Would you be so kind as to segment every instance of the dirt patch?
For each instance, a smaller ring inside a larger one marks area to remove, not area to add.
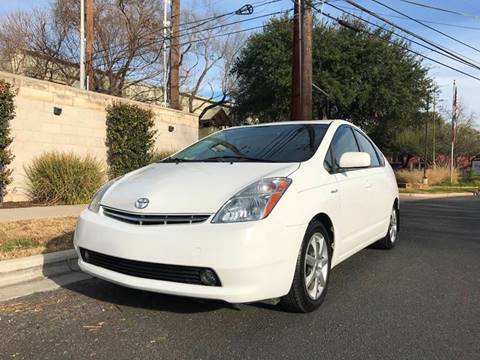
[[[0,203],[0,209],[8,209],[17,208],[34,207],[49,206],[49,204],[35,203],[36,202],[27,201],[24,201],[20,202],[6,202]]]
[[[57,251],[73,248],[73,235],[77,219],[76,217],[64,217],[60,218],[38,219],[0,223],[0,260],[2,260]]]

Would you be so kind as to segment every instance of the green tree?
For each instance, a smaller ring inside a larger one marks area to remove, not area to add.
[[[14,158],[10,150],[8,149],[13,140],[10,134],[10,121],[15,117],[14,92],[10,84],[0,79],[0,203],[3,202],[3,199],[6,194],[6,187],[11,183],[12,177],[11,179],[12,170],[7,168],[13,159]]]
[[[109,166],[109,175],[111,179],[149,164],[153,153],[154,139],[156,132],[153,128],[154,124],[153,118],[155,114],[150,110],[146,110],[134,105],[116,103],[107,108],[107,117],[106,121],[107,129],[106,143],[107,149],[107,162]]]
[[[373,31],[368,29],[361,23],[351,22],[358,31],[343,27],[324,24],[317,24],[314,29],[313,46],[313,73],[314,83],[327,92],[329,96],[314,91],[314,118],[341,118],[351,121],[365,129],[384,150],[391,150],[392,141],[399,130],[416,123],[419,113],[425,106],[427,94],[434,87],[427,74],[428,70],[419,59],[411,55],[406,49],[410,45],[393,39],[391,33],[386,30]],[[234,95],[237,116],[241,120],[254,119],[260,122],[285,120],[289,119],[291,72],[291,23],[284,18],[279,18],[267,23],[262,33],[252,35],[241,53],[232,72],[237,80],[237,89]],[[393,46],[390,42],[398,43]]]

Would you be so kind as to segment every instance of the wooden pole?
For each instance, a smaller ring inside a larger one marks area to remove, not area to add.
[[[292,78],[292,88],[291,111],[291,120],[301,120],[303,116],[302,115],[302,64],[302,23],[301,15],[302,11],[302,5],[301,7],[302,0],[294,0],[293,38]]]
[[[86,47],[85,51],[86,55],[86,61],[87,83],[87,90],[94,89],[94,75],[93,56],[94,34],[94,7],[93,0],[85,0],[86,26]]]
[[[302,79],[302,120],[312,120],[312,85],[313,81],[312,66],[312,46],[313,18],[312,9],[309,2],[304,1],[302,5]]]
[[[170,106],[175,109],[181,109],[180,99],[179,92],[179,66],[180,56],[179,35],[180,13],[180,0],[172,0],[171,5],[171,30],[170,53],[170,97],[169,95],[170,102]]]

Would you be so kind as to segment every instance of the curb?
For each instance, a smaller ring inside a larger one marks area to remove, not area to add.
[[[459,197],[473,196],[476,195],[472,192],[460,193],[432,193],[434,194],[426,193],[404,193],[400,192],[400,196],[403,197],[407,197],[428,198],[438,198]]]
[[[0,301],[4,301],[38,292],[51,290],[69,283],[86,279],[91,277],[79,271],[77,263],[77,254],[74,249],[16,259],[0,261]]]
[[[25,220],[42,219],[64,217],[78,217],[80,214],[88,205],[82,204],[84,205],[68,205],[46,206],[16,208],[0,208],[0,222],[9,222]]]

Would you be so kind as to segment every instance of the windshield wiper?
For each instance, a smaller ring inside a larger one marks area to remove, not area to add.
[[[222,156],[212,157],[201,160],[202,161],[223,161],[221,160],[233,162],[230,160],[241,160],[249,162],[277,162],[275,161],[266,159],[251,157],[240,155],[229,155],[225,156]]]
[[[177,163],[184,162],[198,162],[198,160],[193,160],[181,158],[174,157],[172,158],[167,158],[163,160],[159,161],[162,162],[167,162],[165,163],[173,162]]]

